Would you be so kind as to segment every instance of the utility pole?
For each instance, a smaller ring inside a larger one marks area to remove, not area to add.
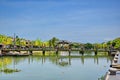
[[[16,36],[14,32],[14,38],[13,43],[15,49],[16,40]]]

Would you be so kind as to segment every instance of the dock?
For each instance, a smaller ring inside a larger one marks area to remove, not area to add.
[[[120,52],[118,51],[115,55],[113,59],[109,69],[107,73],[106,72],[105,80],[120,80]]]

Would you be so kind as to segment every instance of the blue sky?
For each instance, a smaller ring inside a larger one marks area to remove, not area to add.
[[[52,37],[56,37],[63,40],[67,40],[77,42],[85,42],[83,43],[89,42],[93,42],[91,43],[98,42],[102,42],[110,40],[115,38],[120,37],[120,0],[0,0],[0,34],[4,34],[9,36],[13,36],[14,33],[20,37],[33,40],[39,38],[44,41],[44,40],[48,40],[52,38]]]

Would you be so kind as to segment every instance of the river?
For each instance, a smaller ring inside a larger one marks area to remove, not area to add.
[[[0,80],[97,80],[101,78],[101,77],[105,75],[105,74],[108,70],[111,63],[111,57],[106,54],[108,53],[98,53],[98,55],[94,55],[94,53],[92,52],[87,52],[83,55],[82,55],[77,52],[72,52],[70,57],[67,52],[60,52],[59,55],[46,55],[48,56],[35,55],[20,57],[14,57],[10,56],[0,57],[0,69],[10,68],[11,69],[17,69],[21,70],[20,72],[8,73],[0,72]]]

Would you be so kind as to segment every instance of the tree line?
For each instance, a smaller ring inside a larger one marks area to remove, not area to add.
[[[58,38],[54,37],[47,41],[43,41],[40,39],[39,38],[35,40],[28,40],[23,38],[19,38],[19,36],[15,36],[14,38],[12,37],[0,34],[0,44],[3,45],[9,45],[13,46],[14,45],[19,46],[32,47],[30,46],[39,47],[55,47],[60,40]],[[72,48],[77,48],[92,49],[108,49],[109,48],[120,49],[120,38],[116,38],[116,39],[101,43],[83,43],[75,42],[71,42],[70,45]]]

